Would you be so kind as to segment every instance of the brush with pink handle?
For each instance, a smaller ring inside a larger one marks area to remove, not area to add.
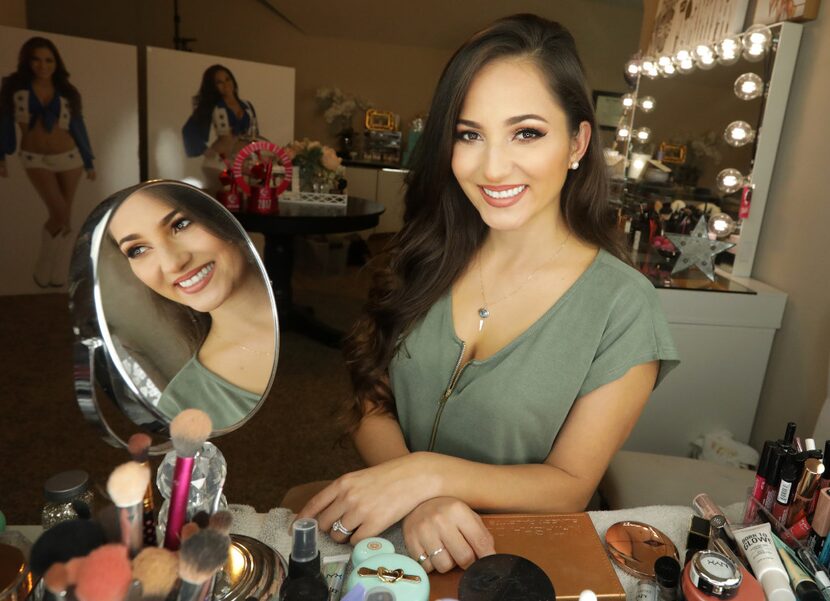
[[[205,412],[195,409],[188,409],[179,413],[172,421],[170,427],[172,442],[177,455],[169,503],[169,509],[164,541],[164,547],[174,551],[179,549],[181,543],[180,538],[181,530],[186,520],[187,507],[190,485],[195,456],[207,439],[212,429],[212,423],[209,416]]]

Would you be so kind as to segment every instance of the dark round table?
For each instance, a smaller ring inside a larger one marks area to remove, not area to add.
[[[378,225],[384,206],[376,201],[350,196],[345,207],[327,206],[294,202],[284,202],[279,204],[279,214],[263,215],[240,213],[235,215],[246,231],[263,233],[265,238],[264,261],[276,300],[281,328],[300,332],[329,346],[340,347],[344,333],[318,321],[307,308],[299,307],[293,303],[292,279],[294,264],[294,237],[298,235],[346,233],[369,229]]]

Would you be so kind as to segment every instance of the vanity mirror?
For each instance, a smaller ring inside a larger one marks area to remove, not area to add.
[[[623,147],[628,152],[629,166],[625,174],[626,197],[633,203],[651,203],[657,199],[665,207],[678,200],[705,208],[708,217],[724,213],[738,224],[732,274],[740,276],[750,276],[762,221],[801,35],[801,25],[783,22],[763,29],[766,36],[762,45],[751,43],[760,35],[755,26],[742,35],[679,51],[673,57],[644,58],[627,117],[622,120],[617,135],[617,148]],[[723,46],[728,42],[736,46],[730,51]],[[662,161],[661,165],[649,164],[649,159]],[[668,77],[664,62],[671,72]]]
[[[173,417],[184,408],[200,408],[211,416],[215,436],[229,432],[243,425],[262,405],[273,381],[279,349],[279,336],[276,306],[264,267],[245,231],[225,208],[197,188],[175,181],[151,181],[113,194],[93,211],[80,232],[71,264],[70,306],[75,336],[75,376],[77,400],[85,417],[100,429],[106,441],[114,446],[126,446],[126,436],[119,436],[106,416],[112,403],[136,426],[149,433],[164,433]],[[153,447],[152,453],[165,452],[170,446]]]

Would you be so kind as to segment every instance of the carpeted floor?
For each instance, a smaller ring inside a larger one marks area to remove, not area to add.
[[[126,451],[107,446],[94,428],[84,421],[74,397],[71,356],[72,334],[66,294],[0,297],[0,403],[0,507],[11,524],[39,523],[43,482],[50,476],[63,470],[81,468],[89,472],[101,491],[112,468],[128,459]],[[230,502],[250,504],[262,512],[276,506],[288,488],[303,482],[331,478],[362,466],[353,447],[336,445],[338,434],[330,418],[336,404],[349,394],[348,379],[340,353],[293,332],[283,333],[275,382],[268,399],[257,415],[244,427],[214,441],[229,463],[225,492]],[[346,328],[358,314],[366,289],[367,273],[350,268],[341,276],[296,277],[295,297],[298,302],[312,306],[320,318],[335,327]],[[131,430],[118,430],[128,436]]]

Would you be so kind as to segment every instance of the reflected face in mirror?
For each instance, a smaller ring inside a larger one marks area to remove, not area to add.
[[[239,246],[214,234],[202,224],[195,221],[182,210],[151,194],[138,192],[124,201],[111,220],[110,233],[123,255],[127,258],[132,272],[148,287],[161,296],[201,312],[210,312],[217,309],[234,294],[246,277],[246,261]]]
[[[214,82],[217,91],[222,98],[229,98],[233,97],[236,91],[234,82],[229,72],[225,71],[224,68],[216,71],[214,78]]]
[[[244,421],[259,405],[269,385],[276,357],[277,333],[273,306],[267,283],[249,243],[236,222],[215,201],[196,189],[181,184],[163,183],[146,186],[126,197],[113,211],[98,261],[102,307],[112,343],[110,355],[116,358],[122,377],[128,378],[147,406],[151,405],[168,421],[185,408],[200,408],[210,415],[215,430],[225,430]]]

